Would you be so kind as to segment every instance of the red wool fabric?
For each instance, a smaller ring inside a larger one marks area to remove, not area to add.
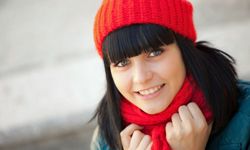
[[[182,87],[177,94],[170,105],[162,112],[157,114],[151,115],[146,113],[141,110],[136,106],[129,102],[128,100],[124,99],[121,102],[121,112],[123,120],[126,126],[132,123],[134,123],[144,127],[142,131],[144,133],[151,136],[152,142],[153,140],[152,150],[169,150],[171,149],[168,143],[167,144],[165,128],[167,122],[171,121],[171,117],[174,113],[178,112],[178,108],[183,105],[185,105],[192,101],[196,103],[202,111],[208,123],[212,120],[212,113],[210,108],[206,102],[204,96],[201,91],[194,83],[194,82],[191,77],[186,77],[186,78],[182,86]]]
[[[188,38],[193,41],[197,40],[196,39],[196,31],[193,22],[193,8],[191,3],[187,0],[103,0],[101,7],[99,9],[95,18],[94,29],[94,38],[96,47],[99,55],[102,57],[102,44],[106,36],[111,32],[122,27],[134,24],[157,24],[172,30]]]

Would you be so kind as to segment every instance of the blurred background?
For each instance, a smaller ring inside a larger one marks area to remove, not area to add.
[[[93,40],[92,29],[94,16],[102,0],[0,0],[0,150],[88,150],[93,130],[96,124],[94,120],[92,123],[87,123],[91,117],[98,103],[104,92],[105,88],[104,74],[101,60],[96,53]],[[216,47],[220,48],[235,57],[237,64],[237,68],[240,78],[250,80],[250,29],[250,0],[229,0],[225,1],[211,0],[207,1],[193,0],[195,9],[194,13],[198,36],[198,40],[207,40],[213,43]]]

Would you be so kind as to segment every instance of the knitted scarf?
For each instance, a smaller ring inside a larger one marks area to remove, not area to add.
[[[192,79],[191,77],[186,77],[183,84],[181,88],[174,98],[170,105],[162,112],[155,114],[151,115],[144,112],[134,105],[127,100],[126,99],[122,99],[121,104],[121,113],[123,121],[126,126],[129,124],[134,123],[136,124],[144,127],[142,131],[144,133],[151,136],[152,142],[153,140],[152,150],[169,150],[171,149],[168,143],[167,144],[165,128],[167,122],[171,121],[171,117],[174,113],[178,112],[178,108],[182,105],[185,105],[192,101],[196,103],[202,111],[205,117],[208,122],[211,121],[212,117],[212,113],[209,106],[208,105],[205,100],[204,96],[201,91],[196,85]]]

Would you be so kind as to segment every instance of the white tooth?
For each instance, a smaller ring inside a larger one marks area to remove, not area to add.
[[[148,90],[149,94],[152,94],[154,91],[154,89],[150,89]]]
[[[145,91],[140,91],[140,94],[145,95],[148,93],[144,90]]]
[[[144,95],[148,95],[149,93],[149,91],[148,90],[144,90],[142,94]]]
[[[147,95],[152,94],[159,90],[161,87],[162,86],[157,86],[159,87],[155,87],[147,90],[140,91],[138,92],[142,95]]]
[[[158,91],[158,89],[160,88],[156,87],[155,86],[154,91]]]

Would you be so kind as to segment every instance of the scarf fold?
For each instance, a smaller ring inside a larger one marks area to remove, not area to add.
[[[209,122],[210,122],[212,118],[212,113],[208,104],[206,103],[205,98],[203,94],[199,88],[196,85],[191,77],[186,77],[183,84],[181,88],[178,92],[169,106],[163,111],[157,114],[148,114],[144,112],[139,108],[124,98],[121,102],[121,113],[123,121],[126,126],[132,123],[139,125],[144,127],[142,131],[145,134],[150,135],[153,142],[152,148],[150,149],[155,150],[169,150],[171,149],[168,143],[167,142],[166,137],[165,126],[167,122],[171,121],[171,117],[174,113],[178,112],[178,109],[180,106],[188,104],[190,102],[195,102],[199,107],[203,113],[208,123]]]

